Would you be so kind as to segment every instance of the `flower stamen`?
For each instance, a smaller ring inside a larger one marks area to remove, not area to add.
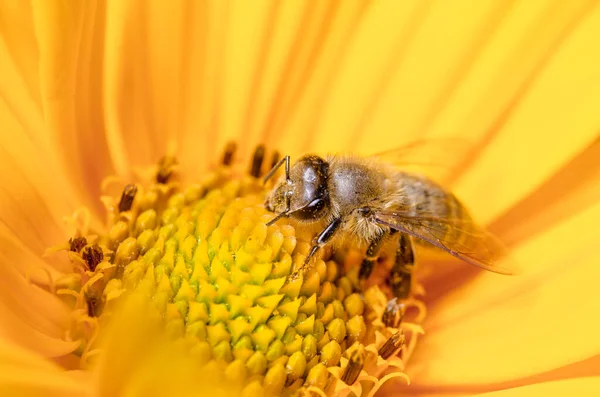
[[[231,141],[226,145],[222,159],[222,163],[224,166],[228,166],[232,165],[235,153],[237,149],[237,145],[235,142]]]
[[[265,145],[258,145],[255,150],[253,156],[251,164],[250,172],[249,172],[252,177],[259,178],[261,175],[261,171],[265,155]]]
[[[383,359],[387,359],[402,349],[405,343],[405,337],[404,333],[401,328],[399,331],[394,334],[390,337],[388,339],[379,350],[378,353]]]
[[[130,210],[138,190],[137,186],[133,184],[129,184],[125,186],[125,187],[122,193],[121,198],[119,202],[118,209],[119,212],[125,212]]]
[[[174,172],[177,165],[177,162],[175,158],[171,156],[165,156],[159,161],[158,170],[155,177],[156,182],[160,184],[167,184],[167,183]]]
[[[352,354],[350,358],[340,379],[348,385],[352,385],[355,383],[364,367],[365,353],[364,349],[356,349]]]
[[[81,254],[88,268],[91,272],[95,271],[97,266],[101,263],[104,258],[103,252],[101,248],[97,243],[92,245],[87,245],[83,250]]]
[[[87,244],[87,239],[84,237],[76,237],[69,239],[69,251],[79,253],[83,247],[84,248]]]
[[[402,321],[404,317],[406,311],[406,307],[404,303],[399,303],[397,298],[393,298],[387,303],[381,319],[384,325],[391,328],[397,328]]]

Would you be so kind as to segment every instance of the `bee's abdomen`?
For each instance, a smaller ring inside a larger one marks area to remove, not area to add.
[[[445,190],[438,185],[426,179],[415,177],[412,179],[407,179],[403,187],[403,190],[409,203],[409,215],[421,219],[420,223],[429,228],[432,234],[441,240],[452,241],[461,241],[468,236],[468,228],[470,217],[462,203],[450,192]]]

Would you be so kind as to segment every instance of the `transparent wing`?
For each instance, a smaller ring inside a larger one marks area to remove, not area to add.
[[[472,142],[457,138],[437,138],[418,140],[390,150],[374,154],[370,156],[399,167],[404,171],[425,175],[431,179],[445,186],[449,186],[459,173],[463,164],[473,146]]]
[[[374,214],[375,222],[407,234],[431,244],[468,263],[493,272],[508,275],[516,273],[513,264],[507,265],[502,259],[507,257],[507,250],[499,240],[469,219],[446,219],[429,213],[425,213],[418,216],[410,216],[405,213],[397,211],[381,211]]]

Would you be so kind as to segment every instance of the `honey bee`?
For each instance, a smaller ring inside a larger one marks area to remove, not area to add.
[[[289,217],[302,223],[320,226],[322,230],[315,238],[303,267],[294,274],[306,270],[311,259],[322,247],[339,237],[349,238],[360,246],[367,246],[366,253],[359,270],[359,279],[364,280],[369,278],[380,252],[382,242],[392,236],[397,239],[396,255],[389,279],[392,292],[397,300],[404,300],[410,295],[414,260],[414,243],[419,242],[434,246],[466,262],[490,271],[502,274],[512,274],[512,270],[499,263],[506,252],[504,246],[493,236],[473,221],[468,211],[455,195],[430,178],[420,174],[400,170],[398,166],[379,157],[329,156],[304,155],[291,167],[289,156],[282,158],[264,178],[265,182],[272,178],[278,169],[285,164],[285,175],[269,193],[265,202],[266,209],[278,214],[267,224],[272,224],[283,217]]]

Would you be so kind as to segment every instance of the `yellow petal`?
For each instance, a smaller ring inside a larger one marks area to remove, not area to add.
[[[600,137],[538,187],[533,192],[511,207],[489,225],[490,230],[499,236],[510,247],[558,223],[572,215],[573,211],[581,211],[600,200],[600,156]]]
[[[53,363],[0,337],[0,396],[23,396],[31,397],[36,396],[43,397],[47,396],[68,397],[83,396],[86,392],[84,377],[69,374]]]
[[[154,164],[166,151],[170,136],[176,132],[164,120],[169,120],[169,104],[173,101],[172,94],[160,91],[152,79],[150,62],[155,60],[149,57],[150,48],[154,48],[150,41],[149,33],[160,35],[171,29],[180,29],[178,24],[152,26],[149,21],[149,2],[135,1],[110,1],[106,3],[106,20],[98,23],[104,23],[105,35],[104,68],[102,77],[104,81],[103,94],[106,129],[106,139],[111,150],[112,159],[117,173],[126,175],[132,165],[143,165]],[[176,22],[183,2],[170,4],[174,9],[162,14],[167,18],[173,17],[172,22]],[[164,73],[159,78],[169,81]],[[173,42],[170,46],[178,47]]]
[[[0,227],[0,242],[2,249],[0,256],[0,285],[0,335],[18,344],[26,347],[44,356],[55,357],[66,354],[74,350],[80,344],[76,342],[67,342],[63,339],[68,326],[69,312],[67,308],[57,297],[26,281],[24,277],[18,271],[28,272],[29,275],[36,276],[44,282],[48,282],[47,277],[52,275],[47,265],[43,264],[40,259],[30,252],[16,239],[11,237],[6,230]],[[48,274],[42,273],[43,268]]]
[[[21,47],[26,51],[33,46],[17,42],[20,37],[15,37],[15,32],[12,32],[10,26],[0,25],[0,32],[4,40],[0,40],[0,86],[2,110],[0,112],[2,119],[13,117],[18,121],[19,129],[23,129],[30,135],[41,135],[43,131],[43,120],[40,105],[35,98],[39,96],[39,91],[28,85],[27,71],[23,70],[30,66],[21,64]],[[10,13],[6,8],[0,8],[0,13],[9,20],[21,21],[25,24],[22,10]],[[12,130],[5,127],[2,133],[8,135]],[[28,61],[34,60],[33,55]],[[27,37],[27,31],[22,34]],[[37,75],[33,81],[37,82]],[[20,53],[15,54],[16,50]]]
[[[359,27],[355,40],[348,49],[347,58],[332,88],[333,92],[329,101],[321,105],[325,107],[322,127],[317,132],[319,147],[329,151],[333,142],[346,142],[347,148],[366,154],[389,149],[423,136],[440,112],[451,105],[451,96],[481,51],[488,43],[489,37],[510,7],[510,2],[449,3],[445,2],[403,2],[386,1],[373,3]]]
[[[146,297],[133,295],[115,316],[110,329],[102,336],[103,350],[94,371],[95,381],[94,389],[102,396],[126,395],[131,396],[162,396],[167,395],[186,396],[209,395],[220,396],[237,395],[241,389],[241,385],[232,380],[226,380],[222,371],[217,367],[213,368],[205,367],[198,372],[198,363],[192,359],[181,344],[177,344],[167,338],[154,318],[150,318],[149,313],[155,313],[147,304]]]
[[[28,107],[35,111],[39,119],[41,108],[41,101],[39,85],[38,55],[36,39],[34,33],[31,9],[31,3],[16,0],[3,2],[0,6],[0,30],[3,40],[0,40],[0,52],[2,59],[1,65],[2,71],[0,81],[4,84],[15,84],[14,88],[20,89],[9,89],[4,85],[1,92],[12,98],[21,97],[28,97]],[[23,84],[19,88],[18,84]],[[10,68],[14,70],[9,72]]]
[[[231,139],[247,141],[239,150],[246,155],[254,142],[246,125],[239,124],[246,110],[244,106],[252,100],[252,93],[244,95],[251,80],[247,78],[253,70],[254,53],[259,51],[254,39],[273,21],[263,19],[274,5],[267,1],[250,3],[241,1],[226,2],[191,2],[179,8],[173,17],[183,19],[180,27],[175,20],[156,16],[150,20],[156,37],[160,36],[166,22],[169,30],[169,37],[183,33],[182,47],[156,48],[152,49],[154,59],[164,56],[164,50],[176,59],[181,56],[180,69],[171,77],[180,79],[180,95],[183,101],[180,107],[180,138],[178,147],[184,167],[192,174],[198,169],[219,160],[214,149],[221,148]],[[162,98],[165,107],[171,108],[170,98]],[[164,80],[157,65],[155,78]],[[245,58],[238,50],[249,55]],[[157,0],[154,4],[165,4]]]
[[[5,225],[34,252],[40,255],[49,247],[61,242],[60,238],[65,238],[70,230],[63,220],[65,216],[71,215],[78,205],[78,198],[57,167],[53,156],[48,153],[48,147],[40,136],[28,135],[0,103],[0,122],[4,130],[0,137],[0,171],[3,175],[2,186],[0,190],[0,223]]]
[[[110,149],[105,136],[102,114],[103,110],[100,73],[102,61],[102,52],[103,34],[102,27],[103,3],[92,1],[75,2],[59,0],[55,1],[32,1],[33,18],[39,53],[40,86],[46,130],[53,149],[61,158],[61,171],[71,180],[88,206],[100,209],[101,205],[98,201],[101,180],[113,172]]]
[[[487,393],[480,394],[481,397],[524,397],[549,395],[564,396],[597,396],[600,392],[600,376],[594,376],[592,377],[587,377],[554,381],[535,384]]]
[[[593,7],[593,2],[558,2],[549,6],[548,12],[537,15],[527,24],[530,34],[524,35],[514,31],[512,39],[521,43],[509,53],[511,61],[502,63],[492,55],[488,62],[498,62],[503,78],[497,81],[501,84],[490,87],[479,82],[480,86],[489,89],[490,100],[480,96],[480,107],[473,109],[473,116],[464,121],[469,124],[458,125],[468,139],[479,135],[488,145],[469,158],[470,167],[455,189],[480,221],[485,222],[493,219],[523,197],[528,195],[598,137],[600,118],[595,105],[600,99],[600,59],[590,59],[589,50],[600,34],[600,9]],[[520,7],[533,7],[538,2],[519,2]],[[494,116],[490,114],[493,109],[498,109]]]
[[[597,243],[597,226],[600,221],[600,203],[584,211],[515,248],[514,256],[525,266],[525,275],[506,277],[485,273],[460,287],[450,274],[444,281],[449,285],[456,285],[439,302],[428,307],[431,321],[424,326],[428,333],[423,339],[408,368],[414,383],[444,385],[455,383],[487,384],[530,376],[584,360],[600,353],[599,325],[594,314],[600,311],[600,301],[594,296],[600,274],[600,255],[594,248]]]

